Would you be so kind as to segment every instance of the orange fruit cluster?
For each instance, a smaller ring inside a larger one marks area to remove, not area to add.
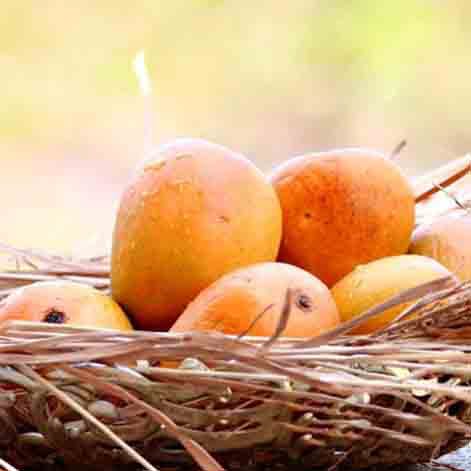
[[[266,175],[245,157],[225,147],[199,139],[180,139],[158,148],[126,188],[122,196],[114,230],[111,263],[111,298],[89,287],[66,281],[54,283],[37,283],[14,293],[0,310],[0,322],[16,319],[85,325],[126,330],[133,327],[146,330],[196,331],[220,331],[228,334],[270,336],[276,332],[287,309],[289,314],[282,335],[289,337],[312,337],[331,329],[405,289],[454,273],[463,278],[471,277],[471,257],[462,250],[471,228],[468,219],[440,221],[428,228],[420,228],[412,237],[415,221],[415,202],[412,186],[397,164],[385,155],[371,150],[354,148],[307,154],[290,159]],[[368,333],[380,328],[392,320],[404,305],[362,325],[355,333]]]

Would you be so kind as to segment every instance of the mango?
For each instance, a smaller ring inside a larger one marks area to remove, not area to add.
[[[276,260],[281,239],[282,217],[279,200],[267,177],[245,157],[225,147],[199,139],[180,139],[159,148],[126,189],[121,200],[114,229],[111,262],[111,277],[112,295],[131,317],[140,329],[167,330],[188,305],[201,291],[223,275],[235,269],[256,263]]]
[[[282,313],[285,308],[289,308],[289,316],[285,327],[281,335],[288,337],[314,337],[336,327],[341,321],[333,298],[326,285],[309,273],[297,267],[282,263],[268,263],[254,265],[236,270],[222,277],[200,293],[179,318],[171,329],[172,332],[215,331],[236,335],[246,334],[253,336],[272,336],[278,327]]]
[[[86,327],[122,330],[132,330],[132,325],[119,305],[109,296],[90,286],[66,280],[48,281],[36,282],[16,290],[8,297],[0,309],[0,323],[16,320],[20,321],[41,322],[53,324],[65,324]]]
[[[283,212],[283,238],[280,251],[279,261],[298,266],[310,272],[330,286],[352,271],[356,266],[384,257],[404,254],[408,249],[415,222],[415,204],[412,186],[397,164],[376,151],[364,149],[342,149],[304,155],[290,160],[276,168],[271,175],[271,180],[279,196]]]
[[[338,308],[342,321],[345,322],[364,313],[369,309],[384,302],[393,297],[407,290],[437,279],[452,275],[445,267],[431,258],[417,255],[403,255],[383,258],[358,267],[332,287],[331,291]],[[350,333],[356,334],[368,334],[384,327],[400,314],[411,303],[405,303],[394,307],[362,323]]]
[[[429,223],[420,226],[413,232],[412,241],[409,251],[413,254],[428,256],[436,260],[446,267],[452,272],[462,281],[466,281],[471,280],[471,216],[468,211],[454,211],[448,215],[441,216]]]

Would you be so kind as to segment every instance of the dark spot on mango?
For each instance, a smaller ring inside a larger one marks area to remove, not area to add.
[[[295,302],[297,307],[302,310],[306,312],[311,311],[313,304],[312,299],[308,296],[304,294],[299,294],[296,299]]]
[[[43,322],[54,324],[64,324],[66,319],[66,314],[61,311],[57,310],[53,308],[46,314],[43,320]]]

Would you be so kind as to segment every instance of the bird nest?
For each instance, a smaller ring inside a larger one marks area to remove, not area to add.
[[[342,336],[351,325],[345,325],[319,338],[300,340],[281,338],[238,338],[213,334],[174,334],[143,332],[122,333],[17,322],[0,328],[0,450],[8,462],[20,467],[58,462],[108,469],[138,461],[146,469],[198,463],[204,470],[245,469],[251,464],[296,463],[307,468],[364,467],[373,465],[426,462],[463,445],[471,431],[471,283],[455,285],[445,278],[404,293],[388,302],[388,306],[420,296],[401,320],[371,336]],[[161,360],[183,360],[178,368],[159,368]],[[364,315],[369,317],[388,307],[384,304]]]
[[[0,324],[0,468],[83,469],[84,465],[102,470],[123,468],[155,470],[195,469],[195,465],[207,471],[223,470],[276,469],[296,464],[298,469],[359,469],[375,465],[425,463],[464,445],[471,435],[471,282],[459,284],[451,278],[442,278],[405,292],[331,331],[310,340],[279,337],[289,316],[290,292],[286,293],[286,302],[276,334],[272,338],[237,337],[211,333],[122,332],[20,322]],[[0,274],[0,301],[18,287],[38,280],[65,278],[87,283],[106,291],[109,287],[107,257],[72,259],[2,246],[3,251],[13,254],[17,268]],[[391,307],[408,302],[409,307],[384,330],[365,336],[346,335],[353,327]],[[423,217],[430,217],[430,207],[419,208]]]

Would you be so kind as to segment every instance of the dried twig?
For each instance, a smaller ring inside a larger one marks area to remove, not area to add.
[[[407,141],[404,139],[397,144],[390,154],[390,159],[394,160],[395,159],[397,158],[402,151],[406,146],[407,145]]]
[[[419,203],[425,200],[437,192],[440,191],[438,185],[445,188],[451,185],[470,173],[471,169],[471,155],[467,155],[463,157],[456,159],[449,163],[419,178],[414,181],[414,190],[416,202]]]
[[[18,469],[11,465],[1,458],[0,459],[0,466],[2,466],[3,467],[5,471],[19,471]]]

